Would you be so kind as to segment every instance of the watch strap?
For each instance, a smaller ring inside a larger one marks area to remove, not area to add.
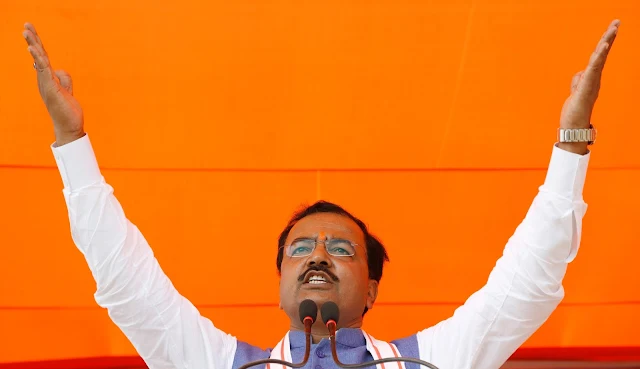
[[[581,142],[585,142],[589,145],[595,144],[597,131],[591,124],[589,128],[581,129],[568,129],[558,128],[558,142],[565,142],[570,143]]]

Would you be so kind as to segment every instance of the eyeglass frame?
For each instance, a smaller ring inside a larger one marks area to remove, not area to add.
[[[352,257],[356,255],[356,246],[360,246],[360,244],[351,241],[347,239],[339,238],[325,238],[324,240],[320,240],[317,238],[300,237],[295,239],[290,243],[282,246],[278,249],[283,249],[283,254],[291,258],[300,258],[309,257],[313,253],[320,242],[324,244],[325,250],[329,255],[337,257]],[[326,246],[326,242],[331,241],[336,240],[348,242],[354,249],[354,253],[350,255],[335,255],[330,253]],[[286,247],[291,247],[296,241],[300,241],[302,240],[313,241],[314,246],[309,253],[310,254],[297,256],[295,255],[288,255],[286,251]],[[365,250],[365,256],[366,254],[366,248]]]

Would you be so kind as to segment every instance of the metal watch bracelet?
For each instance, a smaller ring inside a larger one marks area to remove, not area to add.
[[[574,143],[577,142],[585,142],[589,145],[595,144],[597,131],[591,124],[589,128],[581,129],[568,129],[558,128],[558,142]]]

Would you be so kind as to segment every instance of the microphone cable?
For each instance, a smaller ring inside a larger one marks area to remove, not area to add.
[[[340,361],[337,354],[336,343],[336,338],[335,340],[337,322],[339,317],[339,310],[337,304],[330,301],[323,304],[321,308],[321,314],[323,321],[329,330],[330,336],[332,355],[336,364],[341,368],[350,369],[362,368],[379,364],[391,362],[408,362],[420,365],[425,366],[431,369],[440,369],[429,362],[414,358],[397,357],[399,358],[384,358],[363,363],[357,364],[345,364]]]
[[[237,369],[246,369],[258,365],[271,363],[278,364],[288,367],[295,368],[301,368],[305,366],[309,359],[311,343],[311,328],[316,319],[318,309],[316,303],[310,299],[306,299],[300,304],[299,311],[299,316],[305,327],[306,344],[305,349],[305,354],[301,363],[291,363],[283,360],[275,359],[262,359],[246,363]]]

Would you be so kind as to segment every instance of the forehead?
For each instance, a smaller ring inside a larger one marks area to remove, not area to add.
[[[307,216],[296,223],[289,233],[288,241],[300,237],[317,237],[321,233],[328,237],[340,237],[360,243],[364,243],[364,235],[362,231],[354,221],[345,216],[333,213],[318,213]]]

